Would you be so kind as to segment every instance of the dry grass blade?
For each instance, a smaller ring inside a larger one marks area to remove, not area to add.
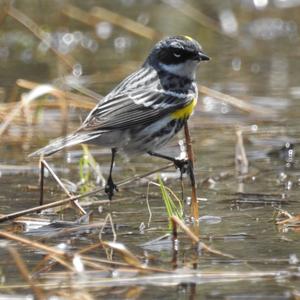
[[[102,7],[95,7],[90,11],[91,15],[103,20],[107,21],[128,31],[133,33],[151,40],[157,40],[162,38],[163,36],[162,34],[156,31],[151,28],[144,25],[138,22],[132,20],[128,18],[116,13],[106,9]]]
[[[144,287],[135,286],[130,288],[129,288],[126,293],[125,295],[125,299],[137,299],[141,298],[140,295],[141,297],[144,290]]]
[[[199,92],[206,95],[222,101],[227,103],[241,110],[249,113],[253,113],[263,115],[267,115],[269,116],[276,113],[273,110],[260,107],[247,103],[244,101],[237,98],[220,92],[201,85],[198,85]]]
[[[178,5],[177,1],[163,0],[163,3],[177,10],[194,21],[200,24],[205,27],[206,27],[215,32],[224,36],[224,35],[228,37],[232,38],[232,36],[227,34],[222,31],[218,23],[214,20],[203,13],[198,9],[187,2],[183,1],[180,1]]]
[[[289,217],[286,219],[280,221],[276,221],[276,225],[295,225],[300,226],[300,214],[298,214],[298,215],[290,217]]]
[[[11,233],[4,231],[0,231],[0,237],[14,241],[22,244],[27,246],[28,247],[38,249],[52,255],[65,256],[66,254],[66,252],[62,250],[52,247],[48,246],[32,240],[27,239]]]
[[[54,86],[50,86],[54,89],[52,94],[57,97],[62,97],[70,101],[67,103],[72,107],[76,107],[88,110],[94,108],[95,104],[95,102],[91,100],[93,99],[100,101],[101,97],[99,94],[95,95],[94,94],[92,98],[89,94],[89,96],[80,95],[72,92],[66,91],[61,90]],[[26,80],[22,79],[18,79],[16,82],[17,86],[27,89],[28,89],[32,90],[41,85],[39,83]]]
[[[15,242],[20,243],[30,248],[39,249],[37,250],[43,251],[47,253],[46,259],[53,259],[71,271],[73,272],[77,271],[63,258],[66,258],[68,254],[64,251],[53,247],[51,247],[35,241],[27,239],[11,233],[3,231],[0,231],[0,237],[2,237]]]
[[[47,299],[44,293],[40,287],[36,286],[36,285],[35,281],[31,278],[29,271],[24,261],[16,249],[12,247],[8,247],[8,250],[12,257],[16,265],[25,281],[29,284],[34,294],[36,299],[41,300]]]
[[[107,242],[103,241],[101,242],[104,247],[108,247],[116,251],[120,254],[121,254],[124,260],[130,265],[136,268],[144,268],[144,267],[137,257],[130,251],[126,248],[124,244],[115,242]]]
[[[173,226],[174,226],[178,225],[185,233],[194,243],[199,243],[200,240],[199,237],[194,234],[194,232],[192,232],[184,222],[177,217],[176,216],[172,216],[171,219]]]
[[[119,267],[123,268],[128,267],[129,269],[130,265],[128,263],[116,261],[106,260],[108,259],[103,259],[96,257],[81,255],[80,256],[84,262],[93,262],[103,266],[103,269],[113,270],[114,268]],[[102,249],[103,247],[102,242],[100,246]]]
[[[162,38],[162,34],[147,26],[116,13],[102,7],[96,7],[92,8],[90,12],[88,13],[76,7],[71,5],[67,5],[63,11],[64,14],[79,21],[83,22],[89,25],[94,26],[101,20],[107,21],[114,25],[122,28],[126,30],[135,34],[151,40],[154,40]]]
[[[97,242],[99,243],[96,243],[92,245],[90,245],[81,249],[76,253],[78,254],[83,254],[90,251],[97,249],[102,247],[102,243],[101,242]]]
[[[199,247],[200,245],[200,248],[209,253],[215,255],[228,258],[235,259],[235,257],[230,254],[225,253],[221,251],[214,249],[213,249],[205,244],[206,243],[200,242]]]
[[[38,275],[36,274],[43,272],[47,272],[50,270],[58,263],[65,267],[68,271],[73,272],[75,273],[76,271],[74,267],[60,256],[51,254],[47,254],[43,259],[39,261],[32,271],[32,277],[34,277]]]
[[[109,223],[112,231],[113,237],[113,241],[114,243],[117,239],[117,235],[115,229],[115,225],[114,225],[112,217],[110,213],[108,214],[107,214],[103,222],[98,236],[100,241],[102,241],[102,235],[104,231],[105,226],[108,222]]]
[[[158,272],[162,273],[173,272],[164,269],[149,267],[145,265],[143,265],[137,257],[130,251],[128,249],[125,245],[121,243],[113,242],[102,241],[102,245],[105,247],[109,247],[110,249],[114,250],[120,254],[123,258],[127,264],[143,272]]]
[[[64,300],[68,299],[73,300],[95,300],[95,299],[89,292],[82,290],[84,291],[80,291],[72,288],[65,291],[66,290],[58,290],[53,297],[50,298],[53,299],[60,299]]]
[[[104,98],[103,95],[101,95],[98,93],[85,87],[81,85],[70,83],[68,83],[69,86],[76,91],[80,92],[82,97],[82,95],[87,96],[90,102],[90,99],[96,100],[97,102]]]
[[[110,272],[114,271],[114,268],[106,266],[106,265],[99,263],[91,261],[87,258],[88,259],[81,257],[82,264],[83,262],[84,264],[84,265],[93,269],[103,271],[110,271]]]
[[[110,226],[112,231],[113,236],[113,240],[112,243],[115,243],[117,239],[117,235],[115,229],[115,228],[111,214],[107,214],[104,221],[103,225],[102,225],[98,235],[100,241],[102,241],[102,235],[104,231],[104,229],[107,223],[109,223]],[[108,250],[105,246],[104,248],[106,253],[106,255],[109,260],[113,260],[113,247],[110,247]]]
[[[47,36],[45,32],[32,20],[27,16],[25,15],[20,11],[12,6],[7,7],[7,14],[18,21],[20,23],[28,29],[38,38],[49,47],[54,54],[71,69],[72,69],[76,62],[71,56],[67,55],[61,53],[53,47],[47,38]]]
[[[287,212],[285,211],[280,210],[278,213],[278,217],[285,217],[285,219],[276,221],[276,225],[288,225],[300,227],[300,214],[293,216]]]
[[[6,117],[4,121],[2,123],[0,127],[0,137],[5,131],[14,119],[14,118],[18,116],[22,109],[26,107],[28,105],[34,100],[38,98],[43,95],[50,93],[54,91],[53,87],[49,85],[40,85],[28,93],[22,95],[21,101],[18,102],[12,110]]]
[[[33,121],[29,116],[28,106],[33,106],[33,101],[38,99],[43,96],[50,94],[59,99],[56,103],[44,104],[44,106],[59,108],[66,114],[67,105],[70,106],[81,108],[89,110],[94,107],[95,104],[96,103],[89,98],[84,96],[69,92],[65,92],[56,88],[52,85],[48,84],[40,84],[20,79],[16,81],[17,86],[18,86],[32,90],[30,92],[22,94],[21,101],[7,104],[4,107],[5,114],[3,117],[4,120],[0,126],[0,136],[3,134],[12,122],[17,120],[20,121],[25,119],[19,117],[22,111],[26,112],[25,117],[27,124],[31,125]],[[60,101],[63,99],[65,101]],[[101,98],[99,95],[99,99]]]
[[[175,216],[172,216],[171,219],[174,227],[175,224],[178,225],[184,232],[194,243],[198,243],[200,247],[200,248],[209,253],[220,256],[230,258],[234,258],[232,255],[224,253],[220,251],[213,249],[205,244],[206,243],[201,242],[199,237],[195,235],[195,233],[191,231],[189,227],[181,220]],[[176,234],[176,239],[177,237],[177,232]],[[173,234],[175,231],[174,229]]]
[[[54,255],[50,255],[46,258],[49,258],[53,260],[55,260],[55,262],[57,262],[63,266],[70,271],[74,273],[76,272],[75,268],[60,256]]]
[[[80,22],[81,22],[90,26],[95,26],[99,22],[99,18],[96,17],[91,15],[91,14],[75,6],[71,5],[66,5],[62,10],[61,12],[65,15]]]

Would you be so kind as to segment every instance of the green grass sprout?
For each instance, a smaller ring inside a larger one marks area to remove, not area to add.
[[[85,193],[91,190],[95,186],[91,179],[92,175],[95,175],[96,179],[96,183],[99,184],[99,182],[105,183],[105,180],[101,172],[99,164],[97,163],[95,159],[92,155],[88,147],[89,146],[82,144],[84,145],[81,145],[83,149],[83,154],[79,161],[79,166],[80,186],[81,184],[80,191],[81,193]]]
[[[176,216],[180,219],[183,220],[183,213],[184,213],[182,204],[180,200],[172,190],[164,185],[163,181],[159,175],[158,177],[158,181],[162,196],[164,202],[169,220],[171,216]],[[171,224],[169,221],[169,226],[170,228]]]

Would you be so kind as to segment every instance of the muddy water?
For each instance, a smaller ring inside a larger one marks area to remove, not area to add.
[[[278,271],[277,279],[261,280],[255,278],[238,282],[224,282],[220,279],[203,284],[201,280],[195,283],[173,284],[169,282],[157,283],[155,288],[145,284],[135,293],[138,299],[293,299],[293,293],[300,293],[299,280],[281,276],[282,272],[297,272],[299,267],[299,226],[282,229],[274,224],[274,214],[281,209],[295,215],[300,213],[299,194],[299,164],[297,154],[299,139],[300,96],[299,75],[299,7],[297,1],[249,1],[190,1],[198,21],[193,20],[183,8],[179,11],[163,3],[152,1],[102,1],[101,5],[141,22],[165,34],[189,34],[199,41],[212,60],[201,66],[198,76],[200,84],[243,99],[259,109],[247,113],[206,95],[200,94],[200,101],[190,123],[194,144],[198,193],[200,198],[200,230],[204,241],[209,245],[235,257],[232,261],[205,255],[193,260],[194,253],[187,249],[187,240],[180,244],[177,262],[179,268],[197,262],[197,270],[221,272],[238,271],[245,272]],[[53,35],[53,43],[62,53],[72,56],[79,63],[69,80],[83,85],[103,95],[125,76],[141,64],[153,42],[101,21],[97,24],[96,29],[61,15],[62,2],[42,1],[16,2],[16,6]],[[0,210],[4,214],[36,206],[39,193],[36,188],[38,180],[37,162],[27,158],[27,154],[63,133],[65,129],[60,111],[45,109],[37,113],[40,122],[29,130],[25,123],[13,124],[1,138],[0,159]],[[118,238],[139,255],[153,255],[157,266],[169,268],[173,253],[169,244],[158,247],[140,246],[168,232],[168,223],[159,188],[150,186],[149,200],[153,216],[150,222],[146,201],[148,180],[134,183],[120,189],[110,206],[89,203],[106,199],[103,194],[87,200],[87,210],[93,210],[95,221],[102,218],[110,211],[115,223],[119,225]],[[1,80],[1,104],[9,102],[13,94],[15,81],[20,78],[41,83],[61,83],[61,77],[72,74],[41,42],[14,20],[7,16],[1,28],[0,42]],[[48,160],[60,177],[75,183],[79,181],[79,159],[82,154],[81,148],[75,148]],[[143,156],[130,159],[118,156],[115,172],[116,181],[162,166],[161,160]],[[236,128],[242,129],[249,166],[249,174],[242,180],[236,175],[235,162]],[[0,267],[6,284],[19,283],[21,279],[15,275],[14,263],[6,264],[8,252],[2,248]],[[94,294],[109,299],[124,298],[134,285],[129,287],[105,288]],[[46,201],[61,199],[66,197],[51,179],[46,178]],[[106,176],[109,166],[109,150],[90,148]],[[161,175],[175,192],[181,193],[175,170],[170,169]],[[87,111],[71,109],[68,124],[69,131],[77,126]],[[222,34],[212,24],[199,18],[199,11],[222,24]],[[93,1],[72,1],[72,4],[87,10],[99,2]],[[26,249],[22,254],[29,266],[33,266],[38,258]],[[176,155],[179,150],[175,140],[162,151]],[[77,248],[95,241],[86,236],[75,243]],[[74,211],[70,211],[60,218],[75,220]],[[185,198],[190,194],[186,183]],[[284,148],[287,143],[293,144],[291,148]],[[72,245],[72,239],[62,240]],[[157,181],[156,174],[150,180]],[[108,231],[107,239],[113,238]]]

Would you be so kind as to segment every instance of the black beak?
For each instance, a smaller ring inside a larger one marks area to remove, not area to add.
[[[202,52],[200,51],[197,53],[196,60],[201,61],[209,61],[210,59],[211,58]]]

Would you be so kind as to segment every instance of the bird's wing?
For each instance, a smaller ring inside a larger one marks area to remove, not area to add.
[[[137,125],[149,124],[168,114],[173,112],[189,104],[195,97],[195,93],[179,93],[163,90],[160,85],[158,77],[148,77],[148,83],[137,86],[131,82],[136,82],[133,75],[129,81],[124,80],[126,83],[126,88],[121,84],[109,94],[105,98],[103,102],[95,107],[91,112],[78,130],[79,131],[95,131],[121,129],[125,129]]]

